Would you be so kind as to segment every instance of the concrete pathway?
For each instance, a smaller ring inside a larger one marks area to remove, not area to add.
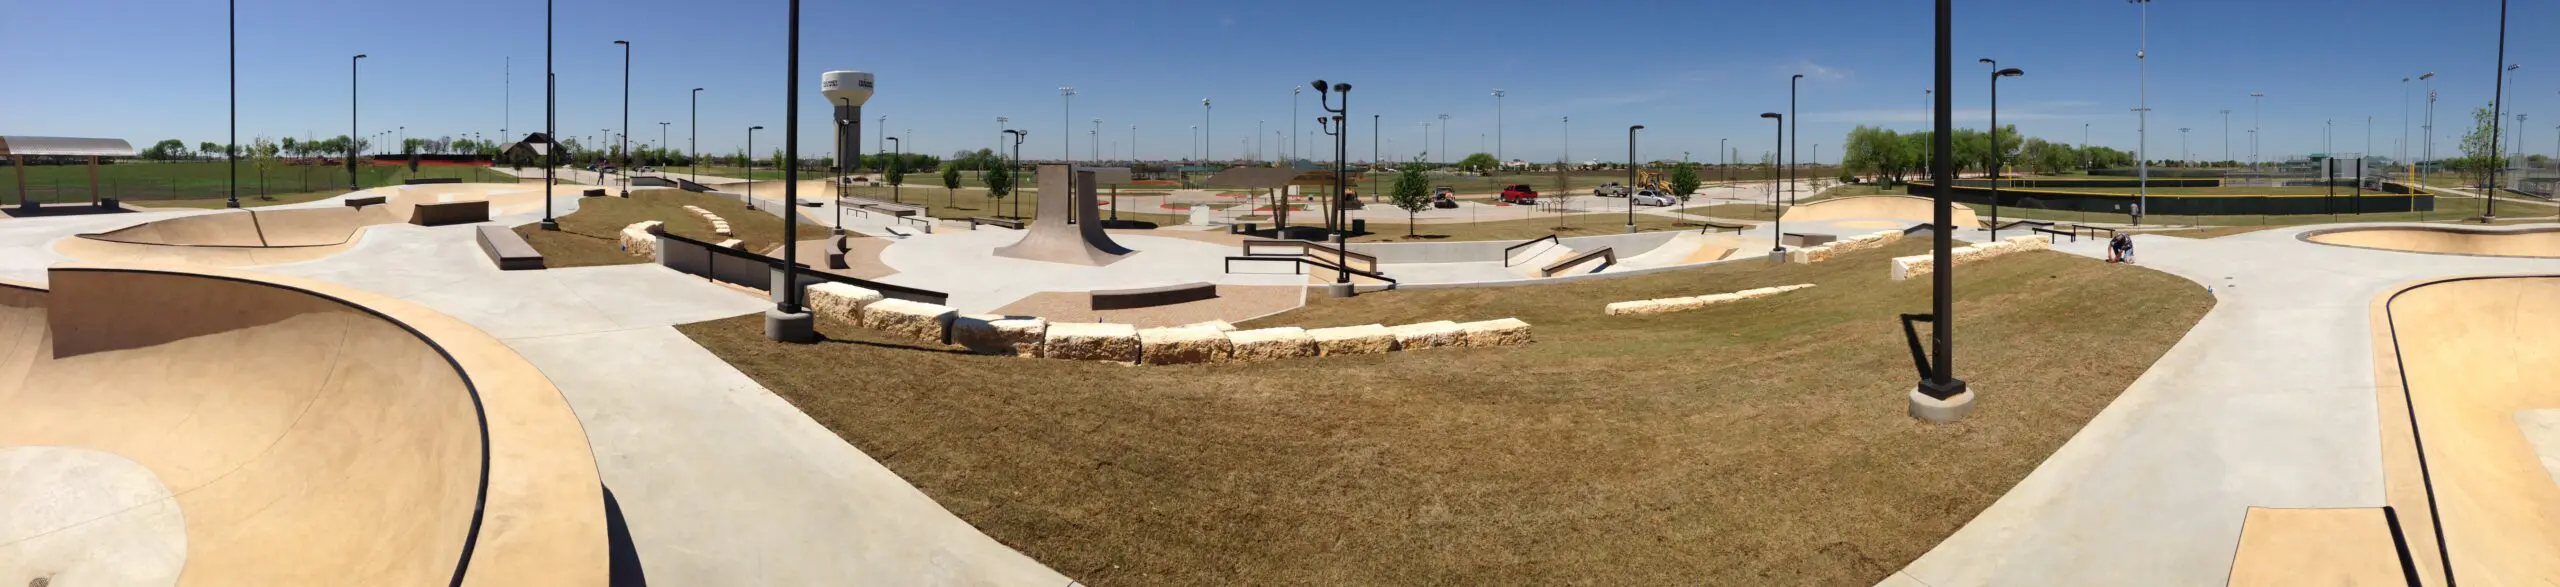
[[[2137,237],[2137,261],[2215,289],[2217,304],[2190,333],[2073,438],[1998,501],[1938,546],[1882,583],[1886,585],[2220,585],[2227,577],[2247,507],[2377,507],[2385,505],[2368,310],[2377,294],[2425,278],[2471,274],[2560,273],[2560,260],[2450,256],[2351,249],[2297,241],[2304,228],[2284,228],[2206,240],[2156,236]],[[2102,241],[2058,244],[2067,253],[2102,258]],[[1985,404],[2029,390],[1982,389]]]
[[[416,302],[468,322],[515,348],[552,380],[576,411],[592,445],[601,477],[626,518],[643,574],[664,585],[969,584],[1063,586],[1073,582],[980,532],[789,404],[676,331],[674,325],[755,313],[770,306],[764,298],[648,264],[502,272],[485,259],[467,228],[396,225],[375,226],[348,252],[309,262],[246,268],[343,284]],[[212,210],[9,220],[0,223],[0,276],[43,284],[45,267],[61,259],[44,245],[57,238]],[[539,213],[500,222],[530,223]],[[341,205],[330,199],[301,206]]]

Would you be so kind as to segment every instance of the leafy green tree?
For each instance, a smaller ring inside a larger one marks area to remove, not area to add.
[[[2461,138],[2460,147],[2465,156],[2458,166],[2471,172],[2474,178],[2474,185],[2484,187],[2489,184],[2491,172],[2499,165],[2500,149],[2491,135],[2495,130],[2496,120],[2490,105],[2483,105],[2473,110],[2474,126]]]
[[[960,168],[956,165],[943,167],[940,174],[940,181],[946,189],[946,206],[952,206],[956,200],[956,190],[961,184]]]
[[[1418,212],[1429,207],[1429,179],[1419,166],[1406,166],[1398,174],[1388,194],[1390,203],[1395,206],[1408,212],[1408,236],[1414,236],[1415,219]]]
[[[998,166],[988,170],[983,176],[982,180],[987,184],[990,198],[1005,199],[1012,194],[1014,185],[1014,172],[1006,166]],[[1015,217],[1019,219],[1019,201],[1015,205]]]
[[[1464,170],[1479,172],[1489,172],[1500,167],[1500,161],[1490,154],[1480,152],[1469,155],[1460,161],[1457,166]]]
[[[906,173],[905,167],[897,157],[892,157],[887,160],[887,167],[883,173],[884,177],[889,184],[894,185],[902,184]]]
[[[223,154],[228,155],[223,150],[220,144],[208,141],[199,143],[198,153],[202,156],[209,157],[219,154]]]
[[[1690,199],[1692,195],[1703,183],[1696,166],[1684,163],[1676,166],[1668,178],[1671,190],[1675,196],[1684,204]]]
[[[1888,184],[1901,181],[1917,164],[1918,158],[1911,155],[1911,143],[1893,130],[1860,126],[1851,131],[1846,142],[1846,154],[1841,165],[1848,170],[1872,174],[1887,180]]]

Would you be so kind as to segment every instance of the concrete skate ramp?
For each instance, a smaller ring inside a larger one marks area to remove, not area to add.
[[[0,585],[244,585],[604,585],[609,577],[602,488],[579,421],[547,379],[507,347],[457,320],[396,300],[340,287],[225,270],[132,266],[59,266],[49,271],[50,290],[0,283]]]
[[[234,267],[299,262],[331,256],[353,246],[368,226],[399,223],[437,224],[420,215],[447,217],[455,210],[440,210],[439,205],[488,201],[488,214],[503,214],[539,208],[541,189],[509,184],[428,184],[377,188],[351,193],[348,198],[382,197],[386,202],[361,208],[341,206],[229,211],[148,222],[103,233],[83,234],[53,244],[57,253],[86,261],[103,262],[173,263]],[[475,211],[464,211],[469,222],[487,217]]]
[[[1740,247],[1740,240],[1730,235],[1708,234],[1684,232],[1661,246],[1649,251],[1623,259],[1614,269],[1636,269],[1675,266],[1718,261],[1727,258]]]
[[[1136,251],[1118,244],[1104,231],[1097,207],[1093,170],[1077,170],[1062,164],[1041,164],[1039,168],[1038,213],[1021,238],[1013,244],[997,248],[995,254],[1003,257],[1089,266],[1106,266]]]
[[[2550,368],[2560,364],[2560,276],[2470,278],[2431,282],[2388,294],[2377,306],[2375,346],[2388,502],[2397,509],[2421,578],[2429,585],[2445,584],[2444,561],[2450,561],[2452,582],[2469,585],[2538,585],[2560,580],[2560,469],[2560,434],[2554,434],[2552,417],[2560,407],[2560,383]]]
[[[2385,228],[2353,228],[2318,230],[2304,233],[2300,238],[2310,242],[2339,246],[2409,252],[2482,256],[2560,258],[2560,229],[2544,228],[2517,230],[2495,230],[2454,227],[2389,227]]]
[[[1893,220],[1905,226],[1932,222],[1934,218],[1934,201],[1928,198],[1886,195],[1836,198],[1790,207],[1781,217],[1782,223],[1851,220]],[[1958,204],[1951,209],[1953,225],[1972,229],[1980,224],[1977,215],[1968,207]]]

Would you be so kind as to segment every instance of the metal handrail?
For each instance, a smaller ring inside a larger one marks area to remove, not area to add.
[[[804,264],[795,264],[796,272],[817,279],[851,285],[881,292],[886,297],[936,304],[946,304],[950,295],[946,293],[918,288],[885,283],[821,271]],[[723,247],[670,233],[659,234],[663,238],[701,247],[711,256],[732,258],[761,263],[771,268],[781,268],[782,260],[742,250]]]
[[[1561,242],[1556,235],[1551,234],[1507,247],[1504,249],[1502,255],[1505,267],[1511,267],[1511,258],[1514,252],[1519,249],[1536,244],[1542,241],[1549,241],[1554,242],[1561,246]]]
[[[1225,257],[1225,271],[1232,274],[1232,263],[1236,261],[1269,261],[1294,263],[1293,273],[1303,274],[1304,266],[1310,265],[1386,282],[1388,289],[1393,289],[1401,283],[1395,279],[1380,273],[1345,268],[1321,259],[1303,256],[1260,256],[1245,255]]]
[[[1605,257],[1608,265],[1615,265],[1618,261],[1614,253],[1614,247],[1605,247],[1572,258],[1551,264],[1541,269],[1542,276],[1553,277],[1556,272],[1566,269],[1590,260],[1596,257]]]
[[[1378,259],[1370,255],[1348,251],[1317,243],[1294,240],[1251,239],[1243,241],[1242,248],[1246,256],[1271,256],[1254,253],[1252,249],[1258,245],[1288,247],[1299,249],[1295,255],[1320,256],[1340,258],[1345,257],[1365,262],[1369,272],[1377,272]]]

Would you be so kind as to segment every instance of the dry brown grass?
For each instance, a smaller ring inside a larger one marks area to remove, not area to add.
[[[1958,369],[1982,395],[1979,412],[1955,425],[1921,425],[1902,414],[1914,375],[1894,314],[1926,309],[1928,281],[1887,282],[1883,260],[1923,250],[1913,241],[1812,266],[1741,263],[1619,279],[1512,288],[1413,290],[1328,300],[1262,322],[1314,326],[1517,316],[1535,325],[1537,342],[1526,347],[1428,351],[1236,365],[1151,367],[971,356],[891,341],[838,324],[821,323],[827,343],[801,346],[766,343],[758,316],[687,325],[681,329],[990,535],[1069,575],[1091,584],[1460,584],[1867,585],[1908,563],[1995,500],[2073,434],[2187,331],[2212,302],[2196,285],[2161,273],[2047,252],[2017,254],[1960,271]],[[1795,283],[1821,285],[1774,298],[1647,318],[1602,316],[1602,303]]]
[[[744,240],[749,251],[761,252],[773,249],[784,238],[781,218],[763,211],[747,209],[742,202],[723,197],[669,189],[635,189],[629,198],[598,197],[581,199],[578,212],[557,217],[561,231],[544,231],[535,223],[514,228],[545,258],[546,266],[554,268],[651,262],[644,258],[624,254],[619,247],[618,233],[630,224],[651,220],[663,221],[666,232],[715,244],[732,237]],[[708,223],[682,208],[687,205],[699,206],[728,221],[735,236],[718,236]],[[801,241],[818,240],[831,236],[828,228],[803,221],[797,233]]]

